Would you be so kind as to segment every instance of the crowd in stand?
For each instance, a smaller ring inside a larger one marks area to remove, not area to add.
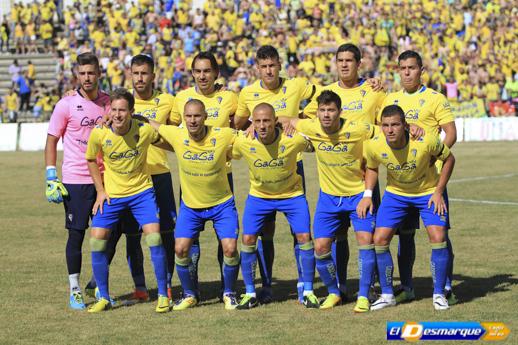
[[[221,77],[229,89],[238,91],[256,78],[253,63],[254,52],[261,45],[270,44],[278,48],[283,58],[286,76],[307,76],[314,84],[326,84],[335,80],[334,51],[341,43],[352,42],[363,49],[362,75],[380,77],[389,92],[399,88],[396,58],[401,51],[412,49],[422,53],[425,67],[424,82],[429,86],[444,93],[451,100],[463,101],[478,98],[487,102],[518,100],[518,5],[512,0],[383,0],[376,1],[350,0],[221,0],[205,1],[202,8],[193,9],[191,1],[177,0],[116,0],[78,1],[62,10],[55,0],[35,0],[29,5],[15,4],[0,24],[0,52],[32,54],[38,51],[56,54],[59,65],[57,96],[75,85],[72,67],[78,53],[94,50],[100,58],[105,75],[103,88],[108,90],[120,86],[129,87],[128,62],[133,55],[143,52],[152,55],[157,63],[157,87],[172,94],[193,84],[189,72],[193,56],[200,50],[209,50],[215,53],[221,66]]]

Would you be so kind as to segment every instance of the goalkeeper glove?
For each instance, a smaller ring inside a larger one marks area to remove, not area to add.
[[[62,183],[57,177],[56,168],[53,166],[48,166],[46,170],[46,180],[47,186],[46,191],[46,195],[48,202],[60,203],[63,202],[63,197],[68,196],[68,192],[65,187]]]

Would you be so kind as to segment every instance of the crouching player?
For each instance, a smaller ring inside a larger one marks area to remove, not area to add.
[[[389,248],[390,242],[397,228],[412,208],[418,209],[427,231],[432,248],[431,269],[434,284],[433,303],[435,310],[444,310],[450,308],[444,294],[449,256],[446,241],[446,229],[448,222],[448,211],[443,195],[454,166],[454,157],[446,145],[442,143],[438,136],[428,134],[417,140],[410,140],[404,113],[398,105],[391,105],[384,108],[381,115],[381,125],[383,133],[366,142],[364,151],[367,167],[365,180],[366,190],[372,190],[375,186],[380,163],[387,168],[387,187],[377,214],[374,238],[375,249],[382,295],[370,306],[372,311],[396,305],[392,284],[393,262]],[[358,206],[358,213],[363,217],[372,211],[372,198],[365,196]],[[444,165],[440,175],[432,163],[436,159],[443,161]],[[369,270],[374,270],[374,264]]]
[[[154,266],[158,290],[158,303],[155,311],[160,313],[169,311],[169,300],[167,296],[167,282],[166,255],[161,240],[158,213],[153,186],[150,177],[146,172],[147,151],[150,145],[161,140],[157,132],[149,125],[132,118],[134,106],[134,99],[131,93],[124,89],[117,89],[110,95],[112,121],[111,128],[99,126],[93,129],[88,144],[86,155],[89,170],[95,185],[97,193],[97,198],[93,208],[93,217],[90,243],[92,260],[92,269],[99,289],[100,299],[89,308],[88,312],[99,312],[107,309],[111,306],[108,287],[109,265],[105,250],[111,229],[119,220],[124,211],[130,210],[144,232],[146,242],[150,248],[152,262]],[[104,184],[98,167],[95,160],[100,153],[105,164]]]
[[[302,185],[302,178],[297,172],[297,154],[312,146],[300,135],[288,136],[276,127],[275,109],[269,103],[259,103],[252,112],[252,122],[256,135],[252,138],[241,132],[237,137],[233,145],[232,156],[238,159],[244,156],[249,168],[251,188],[245,206],[243,218],[243,234],[241,254],[241,268],[246,292],[236,309],[250,309],[258,304],[254,283],[254,275],[257,262],[257,239],[266,222],[278,211],[284,213],[297,239],[297,245],[300,252],[300,262],[304,287],[303,294],[303,304],[309,308],[319,308],[319,302],[313,292],[313,285],[315,266],[314,250],[310,235],[310,216],[307,202]]]

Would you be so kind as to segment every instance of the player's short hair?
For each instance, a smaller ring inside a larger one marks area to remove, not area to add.
[[[206,52],[201,52],[196,55],[193,60],[191,66],[191,70],[193,70],[195,65],[196,61],[201,60],[209,60],[210,64],[211,64],[211,68],[219,74],[220,71],[219,66],[216,59],[214,55],[210,52],[204,51]]]
[[[256,60],[273,59],[280,60],[280,57],[278,52],[276,48],[270,45],[263,45],[257,50],[256,55]]]
[[[150,67],[152,72],[154,72],[154,65],[155,67],[154,61],[152,57],[146,54],[140,54],[136,55],[132,58],[130,63],[130,67],[133,67],[133,65],[137,65],[140,66],[146,64]]]
[[[204,104],[201,100],[192,98],[194,99],[192,99],[188,100],[185,104],[184,109],[189,105],[197,105],[201,107],[203,112],[206,113],[206,109]]]
[[[116,100],[123,99],[127,101],[130,110],[134,109],[135,100],[133,95],[127,89],[123,88],[118,88],[111,92],[110,97],[110,103]]]
[[[346,43],[339,46],[336,52],[335,57],[337,57],[339,53],[344,52],[349,52],[353,53],[354,59],[359,63],[362,57],[360,49],[355,45],[350,43]]]
[[[419,67],[422,68],[423,66],[423,64],[421,56],[416,52],[411,50],[407,50],[405,51],[399,55],[398,60],[398,64],[402,63],[400,62],[411,58],[417,59],[416,60],[416,61]]]
[[[88,65],[94,65],[99,72],[100,68],[99,61],[96,55],[90,52],[86,52],[77,56],[77,63],[79,66]]]
[[[382,111],[381,116],[381,118],[383,118],[395,116],[399,116],[402,123],[404,124],[406,121],[405,114],[403,110],[400,106],[393,104],[394,105],[389,105],[385,107]]]
[[[333,103],[337,106],[338,110],[341,110],[341,100],[339,96],[339,95],[332,91],[328,90],[325,90],[321,92],[321,93],[316,99],[319,107],[322,104],[328,105]]]
[[[264,102],[257,104],[254,108],[252,113],[254,113],[257,111],[261,110],[266,109],[270,110],[274,117],[275,117],[275,111],[274,107],[271,104]]]

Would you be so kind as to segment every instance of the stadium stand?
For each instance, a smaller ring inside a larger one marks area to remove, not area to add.
[[[424,81],[427,85],[446,94],[460,113],[469,116],[469,109],[479,108],[477,115],[515,115],[518,98],[518,28],[516,19],[518,8],[515,2],[504,0],[479,1],[475,0],[366,1],[356,0],[332,0],[321,2],[315,0],[197,1],[155,1],[149,0],[123,1],[77,1],[71,6],[60,7],[61,1],[35,0],[26,4],[15,2],[0,24],[0,97],[5,98],[8,93],[10,77],[6,69],[17,58],[23,71],[28,59],[34,62],[36,87],[32,87],[31,104],[41,108],[41,114],[20,114],[19,120],[45,119],[43,108],[49,102],[75,86],[71,65],[78,53],[93,50],[100,56],[104,72],[103,89],[108,90],[118,86],[128,86],[127,67],[131,56],[142,52],[153,55],[158,65],[156,87],[173,94],[192,85],[189,69],[193,56],[202,49],[216,53],[221,69],[222,82],[236,92],[255,79],[252,54],[260,45],[271,44],[278,47],[285,64],[285,74],[289,76],[307,76],[314,84],[326,84],[335,80],[333,53],[338,45],[351,41],[363,49],[362,75],[381,77],[389,92],[399,89],[396,59],[398,52],[411,48],[422,53],[426,70]],[[43,88],[38,99],[33,95],[43,82]]]

